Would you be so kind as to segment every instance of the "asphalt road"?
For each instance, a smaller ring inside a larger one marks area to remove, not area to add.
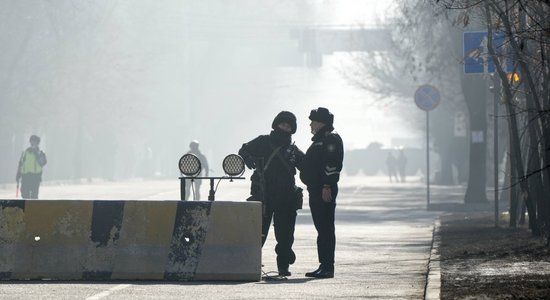
[[[312,299],[359,298],[390,299],[423,299],[426,284],[427,266],[431,247],[433,226],[439,212],[426,211],[426,192],[424,184],[416,178],[411,178],[408,183],[390,184],[385,177],[343,177],[337,201],[336,221],[337,239],[335,279],[307,279],[303,274],[317,268],[316,235],[306,200],[297,220],[294,249],[297,255],[297,261],[290,269],[293,274],[286,280],[268,280],[257,282],[182,282],[144,281],[122,282],[118,281],[74,282],[16,282],[10,281],[0,282],[0,299]],[[114,199],[179,200],[179,181],[175,180],[136,180],[120,182],[94,182],[82,184],[65,184],[45,183],[41,189],[41,199]],[[248,196],[249,180],[220,183],[215,199],[242,201]],[[272,230],[262,253],[263,271],[268,273],[276,270],[274,250],[275,242]],[[461,201],[462,187],[432,187],[432,201],[457,197],[456,201]],[[13,199],[16,187],[9,185],[0,188],[0,199]],[[204,182],[201,191],[204,196],[208,195],[208,183]]]

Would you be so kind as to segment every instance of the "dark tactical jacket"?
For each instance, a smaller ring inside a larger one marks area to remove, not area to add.
[[[278,151],[282,157],[274,156],[267,167],[264,171],[264,175],[265,189],[267,201],[291,201],[290,196],[294,190],[295,182],[296,167],[300,164],[304,154],[296,145],[290,144],[290,140],[284,142],[277,138],[273,131],[270,135],[262,135],[242,145],[238,153],[245,161],[249,167],[254,168],[254,172],[251,178],[252,183],[251,188],[251,195],[259,195],[260,191],[260,176],[259,163],[257,163],[258,158],[263,159],[263,163],[267,164],[269,158],[277,147],[282,146]],[[255,163],[251,163],[254,159]]]
[[[303,183],[310,187],[322,186],[324,184],[335,185],[339,181],[340,173],[342,168],[344,152],[342,138],[336,133],[332,132],[332,127],[328,126],[323,126],[312,138],[313,143],[308,149],[300,169],[300,177]]]

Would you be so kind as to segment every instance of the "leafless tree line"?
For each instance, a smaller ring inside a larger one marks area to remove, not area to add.
[[[435,5],[446,11],[459,11],[463,25],[467,26],[472,19],[477,18],[483,22],[490,37],[496,32],[502,32],[506,35],[505,50],[493,45],[492,39],[488,39],[488,51],[496,66],[495,78],[501,85],[500,95],[502,104],[506,111],[504,118],[508,123],[512,195],[510,213],[510,226],[516,226],[523,221],[525,208],[528,214],[530,227],[534,235],[550,236],[550,120],[549,112],[550,98],[550,1],[500,0],[484,0],[482,1],[434,1]],[[512,59],[514,63],[514,72],[508,72],[504,67],[505,59]]]
[[[433,143],[434,150],[440,154],[442,160],[441,173],[446,175],[445,166],[458,161],[445,161],[452,156],[449,151],[460,149],[460,154],[469,153],[468,185],[465,202],[486,202],[486,166],[491,169],[490,157],[488,121],[496,117],[502,121],[497,126],[506,126],[499,130],[500,147],[496,162],[503,161],[502,157],[507,157],[506,180],[501,190],[510,195],[510,226],[516,226],[525,221],[525,210],[529,217],[529,225],[535,235],[550,236],[550,126],[549,122],[550,88],[550,1],[500,0],[424,0],[420,1],[396,1],[393,35],[394,47],[389,53],[363,53],[357,56],[357,70],[348,74],[351,80],[363,88],[377,92],[381,95],[377,102],[384,102],[390,95],[410,102],[415,87],[428,82],[440,88],[443,104],[433,113],[438,125],[432,127]],[[496,74],[474,75],[464,75],[462,69],[464,62],[462,36],[464,31],[487,31],[489,37],[498,32],[506,37],[503,45],[493,45],[493,40],[489,38],[487,55],[496,62]],[[479,131],[487,138],[484,143],[469,142],[469,151],[464,148],[464,142],[457,138],[448,138],[453,132],[445,129],[454,111],[465,108],[468,116],[468,132]],[[496,116],[489,113],[487,107],[493,97],[499,101],[501,112]],[[513,72],[503,67],[508,59],[513,60]],[[417,116],[416,126],[421,127],[421,122]],[[488,92],[492,85],[495,95]]]

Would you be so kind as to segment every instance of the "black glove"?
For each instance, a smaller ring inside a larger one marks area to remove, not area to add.
[[[251,157],[247,157],[244,162],[245,162],[245,165],[250,169],[255,169],[256,167],[256,161]]]

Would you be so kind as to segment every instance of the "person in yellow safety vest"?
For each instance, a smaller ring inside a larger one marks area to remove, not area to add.
[[[40,138],[36,135],[32,135],[29,140],[31,146],[23,152],[19,161],[16,178],[17,184],[21,179],[21,195],[23,199],[38,199],[38,194],[39,188],[42,178],[43,167],[46,165],[47,161],[45,153],[39,149]]]

